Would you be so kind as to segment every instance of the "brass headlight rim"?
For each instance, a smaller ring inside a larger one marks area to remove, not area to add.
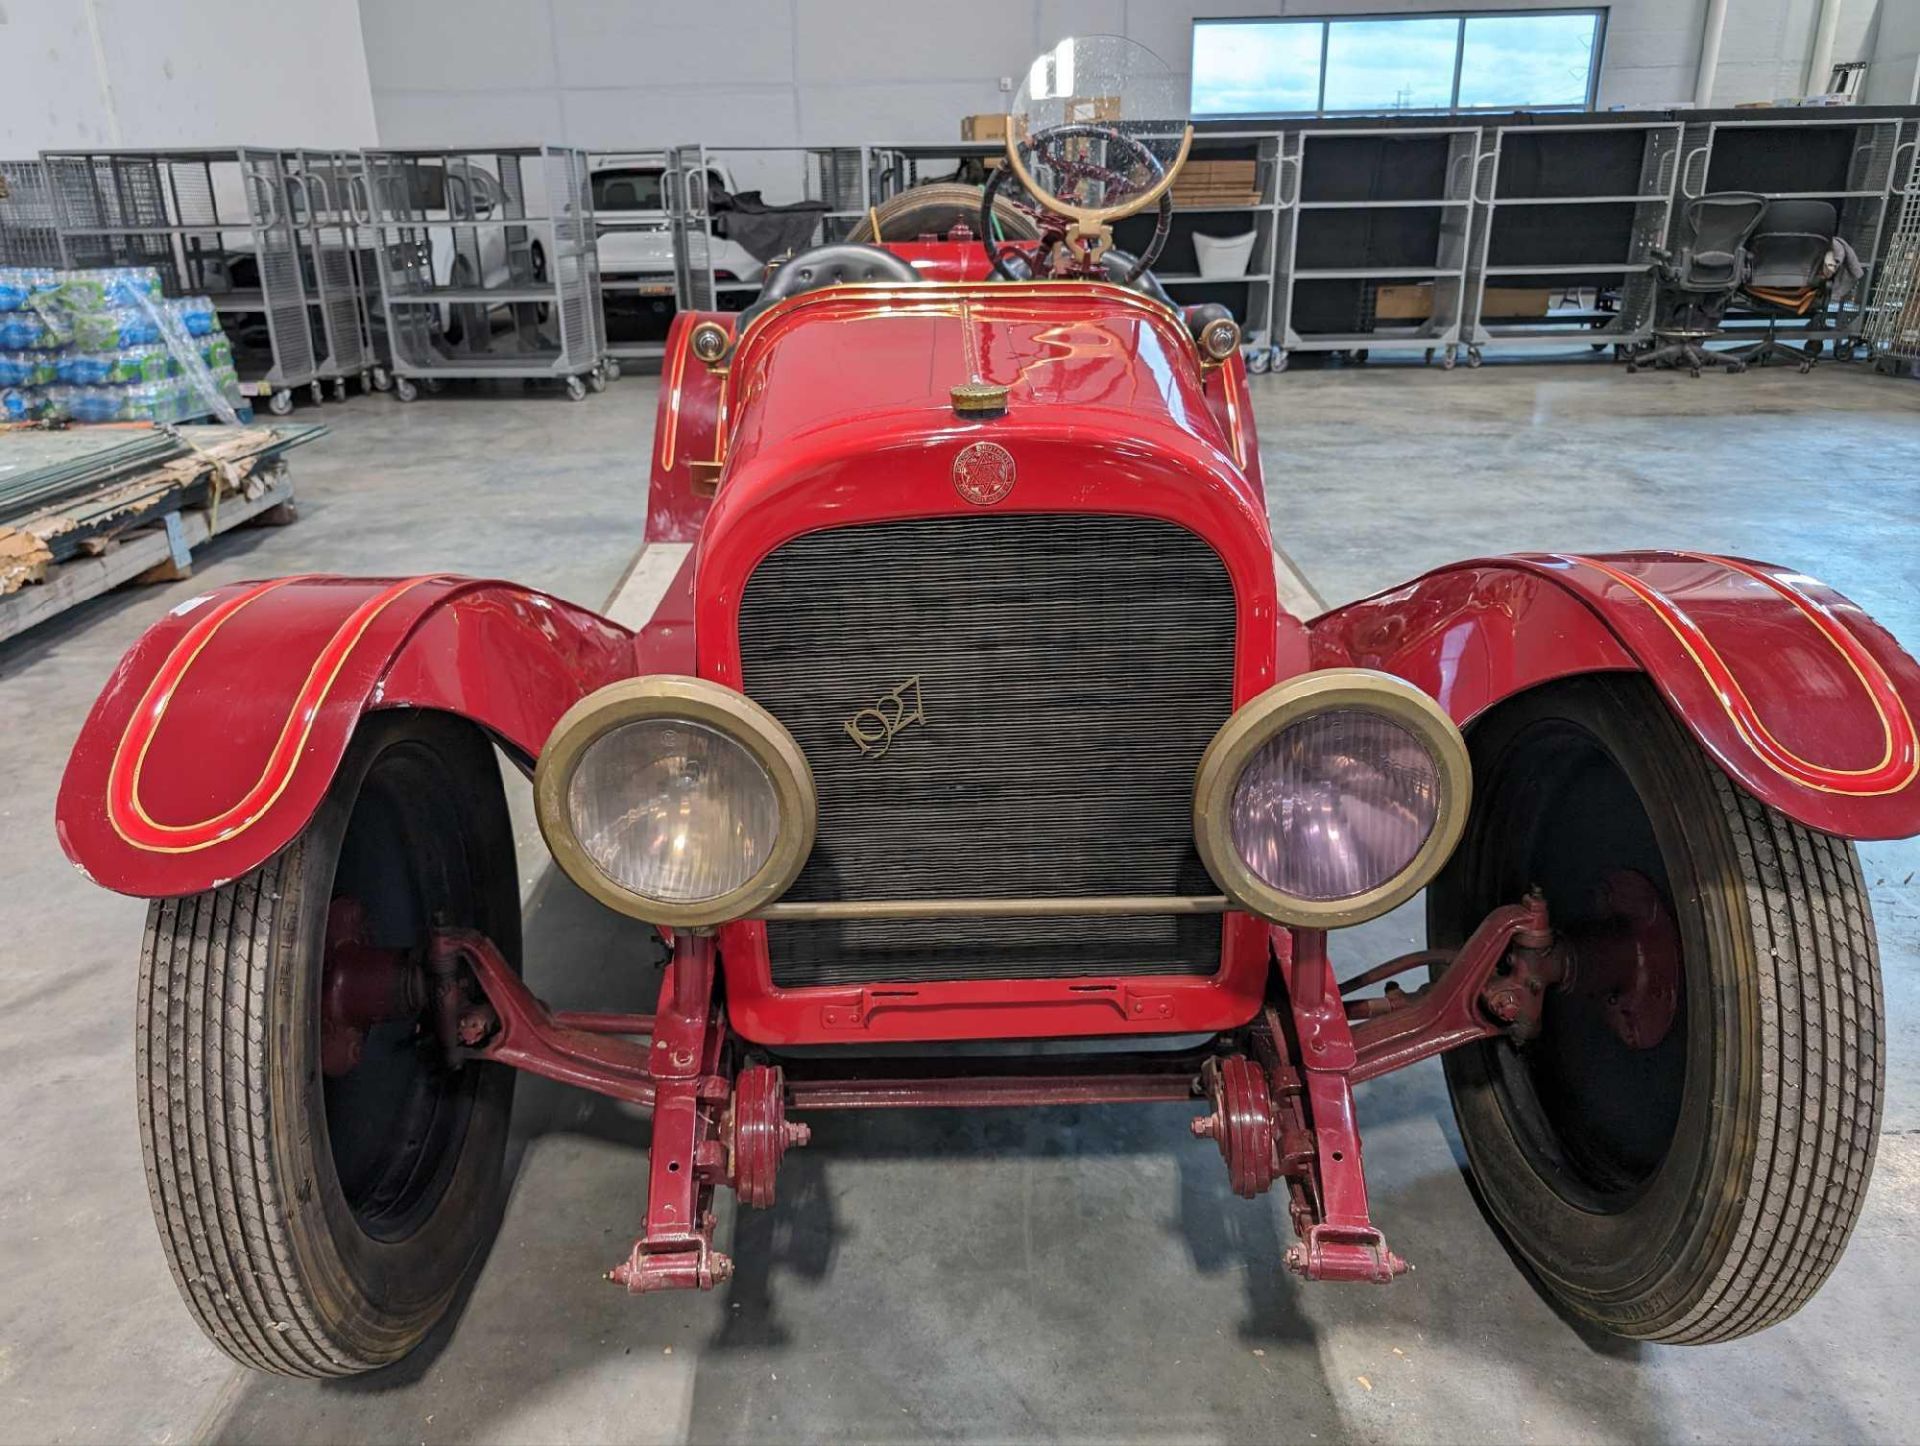
[[[1219,730],[1203,755],[1196,777],[1194,824],[1196,844],[1211,877],[1237,905],[1274,922],[1301,927],[1329,929],[1353,926],[1387,913],[1426,886],[1451,855],[1465,829],[1471,798],[1471,763],[1461,731],[1433,698],[1402,679],[1367,668],[1322,669],[1282,681],[1242,706]],[[1287,727],[1312,714],[1343,707],[1370,710],[1408,728],[1427,746],[1441,777],[1440,807],[1433,829],[1407,866],[1389,881],[1361,894],[1334,900],[1310,900],[1278,891],[1247,868],[1230,836],[1232,794],[1254,752]]]
[[[688,335],[688,349],[694,357],[709,368],[716,368],[724,364],[733,349],[735,337],[723,324],[710,320],[701,320],[694,325]],[[711,346],[703,347],[703,342],[713,341]]]
[[[1203,326],[1196,342],[1203,358],[1212,365],[1223,365],[1240,347],[1243,333],[1237,322],[1230,317],[1217,317]],[[1225,346],[1216,346],[1210,338],[1224,335],[1230,339]]]
[[[575,703],[556,724],[535,766],[534,793],[537,822],[551,854],[566,874],[588,894],[620,913],[671,928],[703,928],[741,919],[785,893],[811,853],[817,829],[817,794],[808,761],[788,730],[771,713],[744,695],[710,680],[681,675],[652,675],[608,684]],[[724,894],[694,902],[660,900],[643,895],[612,879],[582,847],[571,826],[566,797],[579,762],[591,746],[618,726],[649,719],[670,719],[712,727],[745,748],[766,773],[773,786],[780,811],[780,829],[768,859],[750,881]]]

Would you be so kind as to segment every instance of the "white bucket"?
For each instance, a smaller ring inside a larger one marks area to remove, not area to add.
[[[1193,237],[1200,277],[1207,279],[1224,279],[1244,276],[1257,238],[1257,231],[1250,231],[1241,236],[1216,237],[1196,232]]]

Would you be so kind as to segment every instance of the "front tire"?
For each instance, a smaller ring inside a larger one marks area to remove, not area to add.
[[[1630,1043],[1606,1012],[1615,1002],[1552,990],[1534,1043],[1495,1040],[1449,1053],[1444,1063],[1460,1132],[1483,1207],[1566,1310],[1616,1335],[1675,1343],[1714,1343],[1758,1331],[1790,1316],[1812,1296],[1839,1259],[1862,1205],[1877,1142],[1884,1080],[1884,1019],[1877,949],[1856,854],[1848,842],[1804,828],[1745,792],[1705,756],[1643,677],[1602,675],[1545,687],[1504,704],[1469,731],[1477,796],[1462,845],[1429,893],[1429,930],[1436,943],[1456,944],[1487,910],[1539,884],[1561,935],[1574,941],[1606,922],[1606,882],[1627,870],[1654,884],[1677,931],[1679,1003],[1660,1038]]]
[[[319,1001],[330,904],[344,894],[360,901],[370,944],[416,948],[436,922],[483,929],[518,967],[519,909],[510,826],[491,748],[471,726],[437,714],[378,713],[363,723],[327,797],[305,831],[271,860],[227,886],[151,905],[139,977],[136,1050],[141,1136],[155,1221],[179,1290],[202,1328],[236,1362],[296,1378],[341,1376],[378,1368],[406,1355],[447,1311],[496,1231],[513,1072],[490,1063],[449,1068],[431,1033],[404,1019],[374,1027],[353,1069],[322,1074]]]

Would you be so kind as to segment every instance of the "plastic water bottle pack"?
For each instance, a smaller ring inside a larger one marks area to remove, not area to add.
[[[242,397],[232,351],[209,297],[166,298],[155,268],[60,269],[0,267],[0,421],[19,422],[51,419],[85,423],[186,420],[209,416],[230,423],[251,421],[251,409]]]

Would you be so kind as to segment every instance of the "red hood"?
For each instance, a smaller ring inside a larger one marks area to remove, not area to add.
[[[734,617],[748,577],[761,560],[790,537],[819,529],[942,515],[1085,512],[1161,517],[1207,538],[1229,568],[1245,622],[1239,681],[1248,697],[1273,680],[1277,608],[1271,547],[1261,482],[1240,461],[1255,448],[1237,369],[1204,373],[1183,321],[1163,305],[1111,284],[1050,283],[833,287],[795,297],[754,320],[736,346],[717,429],[726,473],[699,536],[695,585],[700,675],[739,686]],[[984,442],[1005,461],[1008,486],[991,498],[968,497],[955,483],[961,454]],[[1009,386],[1008,412],[992,421],[964,420],[952,411],[951,388],[976,377]]]
[[[821,430],[889,414],[896,436],[905,431],[942,432],[952,430],[951,387],[975,379],[1009,385],[1009,421],[1066,423],[1170,449],[1206,470],[1239,471],[1243,446],[1203,392],[1198,354],[1183,322],[1161,304],[1115,285],[1050,282],[1020,285],[847,286],[807,293],[763,316],[741,341],[729,380],[730,473],[758,472],[761,454],[811,438],[817,448]]]

